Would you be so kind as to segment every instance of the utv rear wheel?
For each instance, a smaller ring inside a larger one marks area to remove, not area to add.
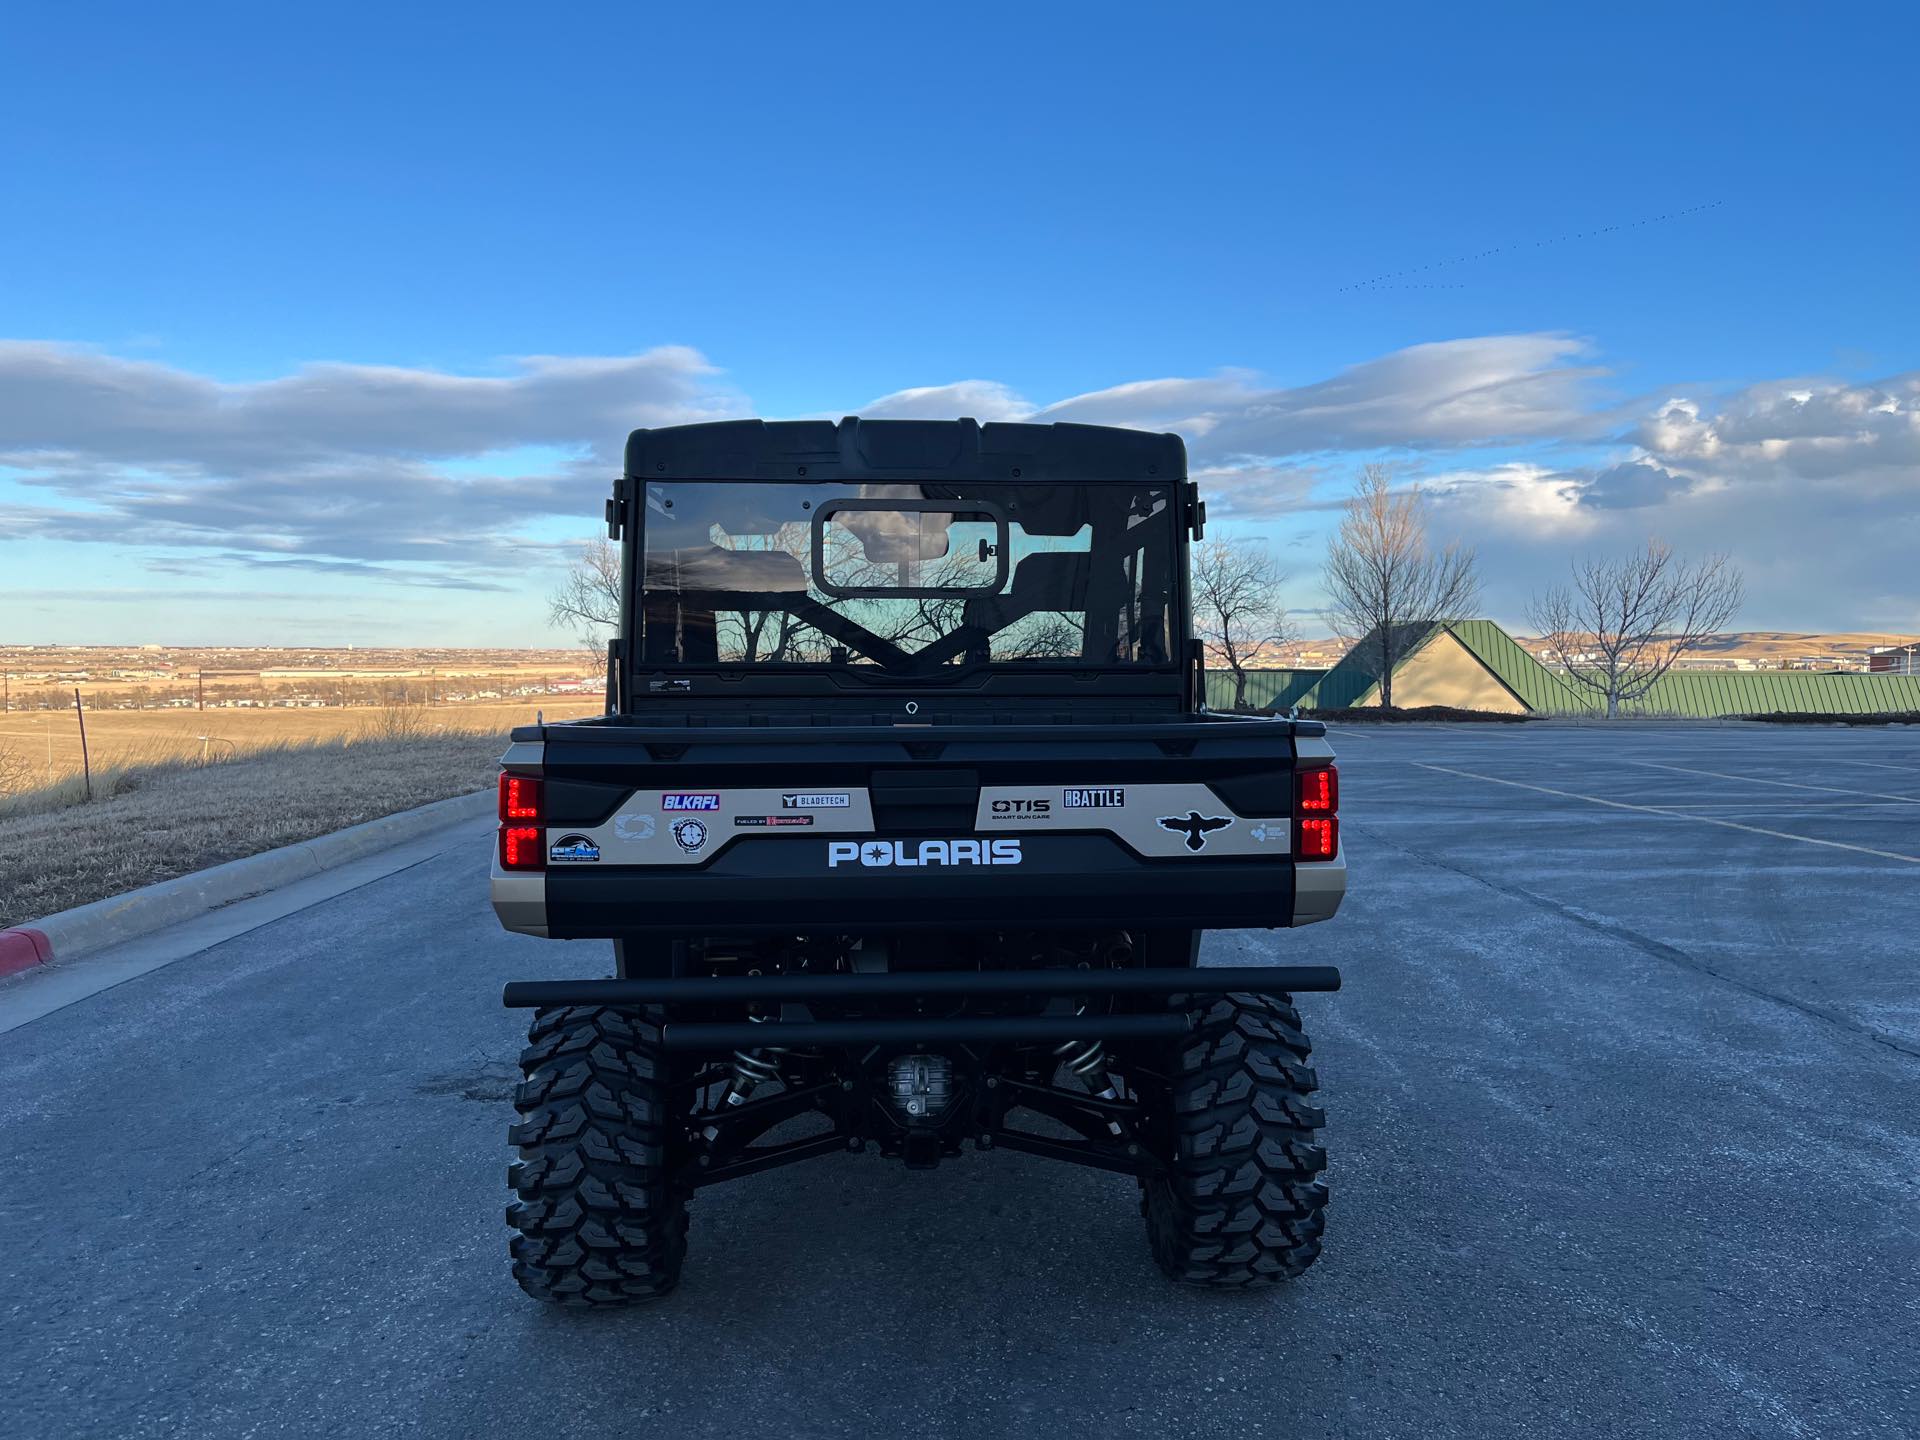
[[[1317,1177],[1325,1166],[1325,1153],[1315,1140],[1325,1114],[1309,1102],[1318,1080],[1308,1061],[1310,1048],[1296,1012],[1284,998],[1237,994],[1218,997],[1193,1013],[1194,1030],[1175,1043],[1170,1069],[1170,1169],[1146,1181],[1143,1208],[1154,1258],[1171,1280],[1207,1287],[1251,1288],[1297,1277],[1319,1256],[1328,1191]]]
[[[520,1061],[524,1078],[514,1096],[520,1118],[509,1134],[519,1156],[508,1177],[517,1198],[507,1211],[514,1278],[529,1296],[570,1307],[616,1306],[659,1298],[675,1288],[684,1260],[687,1223],[684,1194],[671,1175],[669,1091],[658,1026],[638,1013],[591,1006],[537,1011]]]

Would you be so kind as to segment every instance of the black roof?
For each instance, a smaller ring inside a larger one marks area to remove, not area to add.
[[[636,479],[760,479],[855,480],[905,478],[945,481],[1023,481],[1052,482],[1179,480],[1187,473],[1182,437],[1122,428],[1073,424],[978,423],[974,420],[866,420],[850,416],[837,422],[737,420],[632,431],[626,447],[626,473]]]

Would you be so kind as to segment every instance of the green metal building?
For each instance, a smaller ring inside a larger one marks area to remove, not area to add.
[[[1397,709],[1436,705],[1516,714],[1591,715],[1605,711],[1600,696],[1540,663],[1495,622],[1478,618],[1447,625],[1428,623],[1409,626],[1401,638],[1394,673],[1394,701]],[[1712,718],[1776,713],[1843,714],[1920,713],[1920,675],[1795,671],[1673,671],[1662,677],[1644,698],[1623,705],[1622,714],[1645,717]],[[1358,708],[1380,704],[1379,687],[1365,656],[1372,648],[1358,645],[1331,669],[1249,671],[1246,699],[1256,708],[1318,710]],[[1208,672],[1209,703],[1224,708],[1232,703],[1234,677],[1223,671]]]

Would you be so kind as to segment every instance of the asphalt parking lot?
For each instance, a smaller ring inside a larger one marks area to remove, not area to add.
[[[0,1035],[0,1164],[7,1179],[0,1312],[8,1345],[0,1428],[17,1435],[670,1435],[1913,1436],[1920,1415],[1920,728],[1628,727],[1372,727],[1337,731],[1352,894],[1335,922],[1296,933],[1211,936],[1208,963],[1338,962],[1347,989],[1302,1000],[1325,1088],[1334,1197],[1325,1259],[1282,1292],[1224,1296],[1168,1288],[1149,1261],[1130,1182],[1002,1152],[915,1174],[867,1157],[823,1160],[701,1193],[685,1285],[660,1307],[605,1315],[556,1314],[521,1298],[504,1266],[504,1130],[521,1018],[497,1008],[502,980],[603,972],[602,951],[502,934],[484,903],[485,837]]]

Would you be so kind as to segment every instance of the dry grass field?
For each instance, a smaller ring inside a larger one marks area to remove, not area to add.
[[[491,784],[510,728],[534,721],[536,709],[555,720],[599,712],[599,703],[587,697],[541,697],[552,703],[314,710],[104,711],[86,716],[93,763],[93,800],[84,798],[77,727],[72,712],[0,716],[0,928]]]
[[[86,715],[88,746],[96,773],[189,760],[229,758],[271,747],[352,740],[379,735],[391,726],[390,712],[371,707],[306,709],[233,708],[205,710],[89,711]],[[17,712],[0,716],[0,794],[55,785],[82,770],[77,718],[70,708],[64,711]],[[568,719],[601,712],[602,702],[595,696],[548,696],[524,701],[466,704],[414,709],[405,713],[421,734],[496,735],[503,750],[506,733],[515,725],[532,724],[538,710],[551,719]]]
[[[116,772],[93,803],[56,803],[42,791],[13,797],[11,810],[0,810],[0,928],[492,784],[502,744],[492,731],[450,731],[414,739],[313,742],[252,750],[235,759],[205,766],[193,763]],[[62,785],[60,798],[72,799],[72,788]]]

